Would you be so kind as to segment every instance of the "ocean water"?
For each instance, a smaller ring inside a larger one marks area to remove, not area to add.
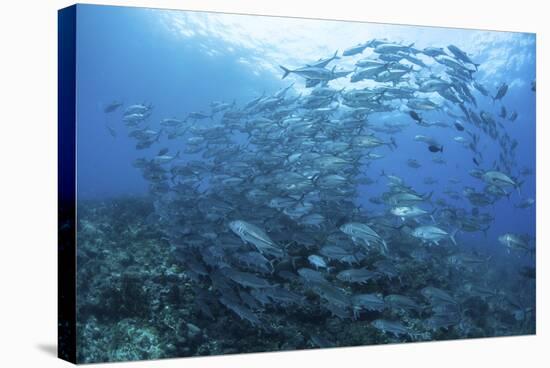
[[[121,361],[159,358],[528,334],[535,334],[535,77],[535,34],[114,7],[79,5],[77,12],[77,210],[78,222],[77,275],[77,349],[79,362]],[[356,54],[349,48],[363,44]]]

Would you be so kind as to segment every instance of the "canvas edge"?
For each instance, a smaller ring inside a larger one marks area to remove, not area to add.
[[[69,362],[76,364],[76,224],[75,220],[76,212],[76,92],[76,4],[58,11],[58,357]]]

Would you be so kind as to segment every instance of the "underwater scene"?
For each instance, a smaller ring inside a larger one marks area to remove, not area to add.
[[[535,34],[122,7],[77,5],[77,361],[81,363],[135,360],[534,334],[536,330],[535,249],[535,157],[536,43]]]

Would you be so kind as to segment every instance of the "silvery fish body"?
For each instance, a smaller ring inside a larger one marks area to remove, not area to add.
[[[229,223],[229,228],[246,243],[250,243],[254,245],[260,253],[264,253],[276,257],[282,257],[284,254],[283,250],[276,245],[263,230],[256,226],[241,220],[237,220]]]

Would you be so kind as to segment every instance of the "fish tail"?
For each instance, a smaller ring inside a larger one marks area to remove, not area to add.
[[[434,192],[435,191],[431,191],[430,193],[424,196],[424,200],[426,200],[430,202],[433,194]]]
[[[516,184],[516,188],[518,192],[518,194],[521,198],[521,188],[520,190],[522,183],[523,185],[524,181],[522,181]]]
[[[382,244],[383,246],[382,251],[383,249],[382,253],[384,254],[387,254],[388,253],[388,249],[387,242],[383,239],[382,238]]]
[[[320,178],[320,174],[315,174],[311,179],[311,180],[314,184],[315,185],[316,185],[319,178]]]
[[[288,75],[290,72],[291,74],[291,70],[290,70],[286,68],[281,65],[278,66],[284,71],[284,74],[281,79],[285,79]]]
[[[456,239],[455,240],[455,236],[458,231],[458,229],[455,229],[449,236],[450,239],[456,247],[457,244]]]
[[[436,213],[438,209],[436,208],[434,208],[432,212],[429,214],[431,215],[429,215],[432,220],[434,224],[437,224],[437,222],[434,216],[435,216]]]
[[[390,138],[391,144],[390,142],[390,147],[393,146],[396,150],[397,148],[397,144],[394,137],[392,135]]]

